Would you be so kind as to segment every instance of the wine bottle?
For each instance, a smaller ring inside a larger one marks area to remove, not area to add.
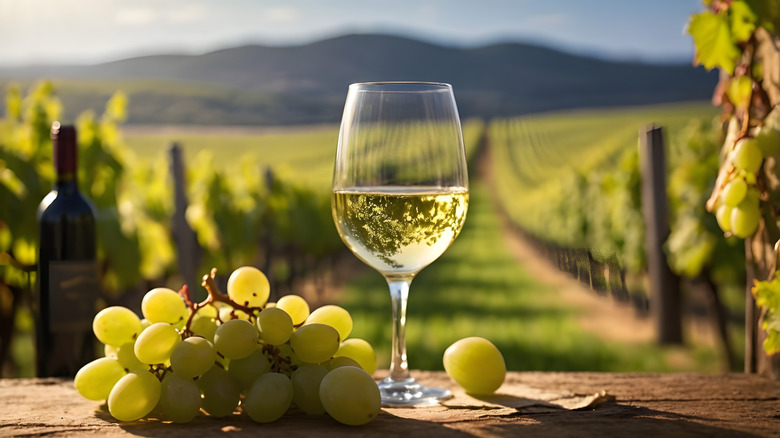
[[[95,339],[91,329],[99,295],[98,269],[96,255],[96,226],[94,206],[80,193],[77,182],[77,145],[75,128],[54,122],[51,131],[56,179],[53,189],[42,201],[38,210],[39,234],[38,283],[36,302],[36,344],[37,350],[36,365],[38,377],[63,376],[74,376],[82,366],[95,358]]]

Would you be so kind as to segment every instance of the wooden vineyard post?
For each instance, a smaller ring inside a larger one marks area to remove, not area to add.
[[[170,169],[174,184],[174,196],[175,208],[172,223],[172,229],[173,239],[177,249],[179,270],[183,280],[192,292],[199,290],[198,272],[202,256],[201,249],[197,241],[197,237],[185,218],[188,205],[186,194],[186,185],[184,171],[184,166],[181,148],[178,143],[173,142],[169,148],[170,160]]]
[[[646,228],[646,239],[650,293],[650,307],[656,326],[657,341],[661,344],[682,344],[682,332],[679,279],[671,270],[667,262],[663,246],[670,232],[666,186],[665,155],[662,128],[651,125],[640,132],[639,154],[642,178],[642,205]]]

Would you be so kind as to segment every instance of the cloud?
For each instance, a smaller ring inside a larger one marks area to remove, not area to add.
[[[281,7],[274,7],[270,8],[265,11],[265,18],[269,21],[277,23],[288,23],[296,21],[299,17],[299,13],[297,9],[290,7],[279,6]]]
[[[166,21],[173,23],[191,23],[200,21],[207,16],[207,9],[202,5],[190,5],[180,9],[173,9],[166,14]]]
[[[150,8],[120,8],[115,15],[115,22],[120,25],[131,26],[144,26],[152,23],[156,21],[160,18],[158,13],[154,10]]]

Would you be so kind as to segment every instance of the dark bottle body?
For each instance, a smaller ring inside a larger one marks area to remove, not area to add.
[[[96,229],[94,208],[78,189],[76,178],[76,151],[75,132],[69,127],[60,127],[56,122],[51,132],[55,151],[54,156],[57,179],[53,189],[43,200],[38,208],[39,235],[39,260],[36,323],[37,371],[38,377],[61,376],[74,376],[82,366],[95,358],[95,342],[91,327],[99,295],[96,242]]]

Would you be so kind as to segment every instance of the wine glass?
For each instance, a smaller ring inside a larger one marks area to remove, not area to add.
[[[379,383],[383,404],[389,406],[409,406],[432,405],[452,396],[446,389],[423,386],[411,377],[408,367],[405,343],[405,329],[407,302],[410,284],[418,272],[438,258],[456,238],[464,224],[468,203],[467,167],[459,117],[451,85],[443,83],[417,82],[374,82],[350,84],[342,119],[333,178],[332,211],[338,232],[348,248],[361,260],[383,275],[389,286],[393,312],[392,355],[389,376]]]

